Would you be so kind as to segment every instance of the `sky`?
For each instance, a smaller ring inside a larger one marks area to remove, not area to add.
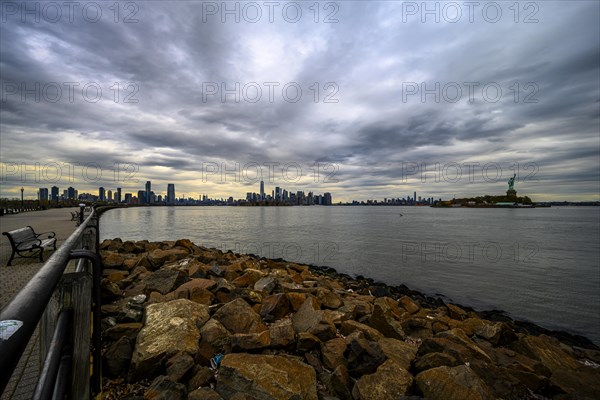
[[[174,183],[177,197],[245,198],[247,192],[258,192],[261,178],[268,193],[277,185],[291,191],[332,192],[333,202],[417,196],[443,198],[505,194],[508,179],[516,173],[515,190],[536,200],[600,200],[600,1],[468,2],[334,1],[208,2],[186,1],[73,2],[2,2],[0,25],[0,137],[1,197],[16,198],[24,186],[26,198],[35,198],[38,188],[55,186],[97,194],[99,187],[137,194],[149,179],[156,194],[165,195],[168,183]]]

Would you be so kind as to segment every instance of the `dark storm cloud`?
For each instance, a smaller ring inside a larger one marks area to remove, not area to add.
[[[203,2],[136,2],[138,23],[123,23],[124,9],[117,23],[112,12],[103,2],[103,17],[94,24],[78,16],[73,22],[21,21],[19,16],[6,15],[0,24],[0,81],[2,88],[0,131],[2,163],[37,162],[136,164],[141,180],[173,181],[188,193],[205,193],[196,180],[203,163],[290,162],[336,164],[338,183],[313,182],[304,189],[327,188],[343,199],[345,191],[361,198],[410,192],[410,184],[402,180],[402,163],[427,164],[476,161],[503,164],[537,162],[543,179],[535,189],[554,198],[569,197],[584,190],[587,197],[597,198],[600,89],[598,2],[539,2],[538,24],[515,23],[508,8],[498,24],[477,19],[474,23],[421,22],[419,14],[403,21],[402,2],[340,2],[335,24],[314,23],[308,4],[303,4],[305,19],[289,24],[277,12],[274,24],[264,18],[257,23],[221,21],[221,15],[203,16]],[[406,83],[435,87],[454,82],[463,87],[460,101],[434,100],[435,96],[405,95]],[[212,84],[230,89],[252,83],[262,88],[262,98],[254,104],[238,91],[238,102],[233,94],[211,93]],[[21,97],[21,83],[28,89],[54,82],[64,90],[59,101],[52,102],[52,87],[37,102],[31,93]],[[295,103],[282,98],[282,87],[292,81],[301,87],[303,96]],[[502,98],[497,102],[485,100],[480,89],[491,82],[502,87]],[[81,95],[82,86],[92,83],[102,89],[102,98],[94,103]],[[491,186],[462,186],[464,194],[504,186],[504,180]],[[462,192],[459,186],[436,183],[431,192]],[[473,102],[468,101],[466,82],[477,82]],[[68,100],[67,82],[77,83],[73,101]],[[273,100],[264,82],[276,82]],[[30,143],[44,143],[33,158]],[[6,178],[2,197],[14,189]],[[337,102],[325,102],[327,94]],[[537,102],[525,103],[527,95]]]

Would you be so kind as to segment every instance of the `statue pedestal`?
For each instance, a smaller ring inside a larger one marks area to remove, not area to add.
[[[509,189],[506,193],[508,198],[514,198],[516,201],[517,195],[517,194],[516,190],[512,189]]]

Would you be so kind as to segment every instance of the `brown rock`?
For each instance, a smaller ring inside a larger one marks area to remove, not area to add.
[[[167,360],[167,373],[168,379],[174,382],[178,382],[191,370],[194,365],[194,360],[189,354],[185,353],[179,353]]]
[[[413,314],[419,311],[420,309],[419,305],[416,304],[413,300],[406,296],[402,296],[400,299],[400,304],[405,310],[411,314]]]
[[[344,364],[340,364],[333,372],[330,379],[331,385],[333,389],[338,396],[342,400],[353,400],[353,397],[351,393],[353,385],[353,381],[348,372],[347,368]]]
[[[363,333],[366,339],[377,342],[381,340],[384,336],[380,332],[373,328],[367,325],[352,320],[348,320],[341,323],[341,333],[346,336],[349,335],[355,331],[359,331]]]
[[[204,324],[200,330],[202,341],[206,342],[215,348],[221,350],[230,344],[230,338],[231,334],[229,332],[217,319],[211,318]]]
[[[461,365],[453,368],[447,367],[440,367],[427,370],[418,374],[415,379],[420,390],[427,399],[436,400],[461,399],[462,400],[490,400],[495,398],[489,389],[481,379],[466,365]]]
[[[117,324],[111,327],[104,332],[103,333],[103,338],[113,341],[120,339],[122,337],[126,337],[134,341],[139,331],[142,327],[142,323],[138,322],[132,322],[130,323],[123,323]]]
[[[412,375],[393,360],[387,360],[380,366],[375,373],[362,376],[356,383],[353,390],[354,397],[361,400],[381,400],[396,399],[407,394],[412,384],[413,380]]]
[[[107,269],[121,269],[124,263],[125,259],[123,256],[117,253],[113,252],[108,252],[103,254],[102,259],[103,267]]]
[[[375,372],[379,366],[385,361],[386,357],[378,343],[372,341],[366,340],[360,332],[355,332],[347,338],[347,347],[344,355],[348,363],[348,369],[351,376],[358,378],[366,374],[371,374]]]
[[[369,320],[369,325],[381,332],[384,336],[403,340],[406,336],[399,321],[401,317],[401,313],[397,306],[397,303],[392,299],[385,297],[375,299],[373,312]]]
[[[213,318],[217,320],[228,330],[233,333],[258,333],[267,330],[259,315],[255,312],[245,300],[238,298],[221,307],[214,315]]]
[[[247,334],[241,333],[235,334],[231,336],[231,345],[233,351],[237,351],[254,350],[269,347],[271,343],[270,332],[269,330],[267,330],[257,333],[251,333]]]
[[[243,274],[232,281],[232,284],[238,287],[249,287],[253,288],[256,282],[264,276],[264,273],[258,270],[254,269],[247,269]]]
[[[188,400],[223,400],[223,398],[215,391],[208,387],[203,387],[193,391],[188,394]]]
[[[417,359],[414,364],[414,368],[416,372],[420,372],[434,368],[445,366],[451,367],[460,365],[456,358],[450,355],[443,353],[435,352],[431,352],[433,353],[428,353],[421,357]]]
[[[321,340],[326,341],[335,337],[336,335],[336,329],[329,314],[319,309],[316,299],[311,296],[306,300],[298,311],[292,318],[293,326],[297,333],[307,332],[313,334]]]
[[[470,339],[466,335],[461,329],[453,329],[448,331],[439,333],[432,338],[423,341],[418,351],[419,355],[435,352],[445,353],[453,357],[460,363],[465,363],[474,360],[480,360],[491,363],[492,361],[488,355],[475,343]]]
[[[106,372],[110,376],[120,376],[126,373],[129,367],[130,362],[133,349],[133,345],[131,341],[128,337],[122,337],[111,344],[107,349],[103,356],[103,360]]]
[[[260,312],[261,317],[267,322],[280,319],[289,313],[291,309],[288,298],[285,293],[279,293],[274,295],[268,296],[263,299],[262,306]]]
[[[328,368],[332,370],[338,366],[345,363],[344,353],[346,349],[346,343],[345,339],[341,338],[335,338],[321,344],[321,349],[323,364]]]
[[[296,399],[317,400],[317,387],[316,374],[313,368],[295,359],[281,356],[257,355],[242,353],[226,354],[221,363],[216,391],[225,398],[229,398],[238,392],[253,396],[256,400],[287,399]]]
[[[342,306],[343,303],[340,297],[335,293],[330,290],[323,288],[318,288],[316,294],[317,294],[317,298],[321,304],[323,308],[333,309],[337,309]]]
[[[201,366],[195,365],[191,372],[192,378],[188,382],[188,392],[191,392],[195,390],[199,389],[203,386],[207,385],[214,377],[214,372],[209,368],[205,366]],[[191,398],[191,393],[189,395]]]
[[[176,261],[184,258],[188,256],[188,251],[180,248],[175,248],[167,250],[156,249],[151,251],[148,255],[148,260],[153,269],[157,269],[161,267],[164,263]]]
[[[424,339],[432,337],[433,335],[431,322],[425,317],[419,317],[413,316],[406,319],[401,322],[401,326],[404,333],[409,336],[413,338]]]
[[[307,294],[303,293],[288,292],[290,293],[286,293],[286,295],[290,303],[291,307],[294,312],[297,312],[307,299]]]
[[[127,241],[122,244],[118,250],[119,253],[123,253],[136,254],[143,253],[146,249],[140,246],[131,241]]]
[[[185,274],[180,271],[163,269],[155,272],[144,280],[145,288],[145,294],[149,294],[155,290],[164,295],[172,291],[177,287],[184,283],[187,278]]]
[[[277,321],[269,326],[270,335],[271,339],[271,347],[287,347],[291,345],[295,342],[295,331],[292,323],[290,319],[286,319]]]
[[[453,319],[458,320],[464,320],[468,318],[468,315],[466,311],[465,311],[461,308],[453,304],[447,304],[446,306],[448,311],[448,315]]]
[[[186,393],[186,387],[182,384],[173,382],[164,376],[159,376],[151,384],[144,394],[144,400],[160,400],[164,399],[175,400],[183,400],[187,398]]]
[[[321,342],[318,337],[307,332],[300,332],[297,337],[297,341],[296,345],[297,351],[301,353],[305,353],[310,351],[318,347]]]
[[[394,360],[399,366],[408,371],[412,362],[415,358],[417,353],[417,347],[399,340],[391,338],[383,338],[377,341],[382,351],[388,359]]]

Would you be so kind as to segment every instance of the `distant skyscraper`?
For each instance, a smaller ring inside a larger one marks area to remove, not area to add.
[[[75,188],[71,187],[70,186],[67,190],[67,198],[70,199],[75,199],[76,197],[76,192]]]
[[[48,193],[49,193],[47,188],[39,188],[39,195],[38,199],[41,200],[47,201],[49,196],[48,197]]]
[[[122,190],[121,188],[117,188],[117,190],[115,200],[117,203],[121,203],[122,199]]]
[[[262,179],[260,182],[260,199],[263,200],[265,199],[264,185],[264,181]]]
[[[174,204],[175,202],[175,185],[171,183],[169,183],[167,189],[167,203],[170,204]]]
[[[417,200],[417,195],[415,190],[414,195],[413,199],[415,203]]]
[[[143,199],[137,199],[141,202],[150,203],[151,201],[151,181],[147,181],[145,187],[145,198]]]
[[[99,197],[98,195],[99,201],[104,201],[106,200],[105,193],[105,189],[104,187],[100,187],[99,190]]]
[[[332,205],[332,198],[331,193],[327,192],[323,194],[323,205]]]
[[[51,189],[51,200],[54,201],[58,201],[59,193],[59,189],[57,186],[53,186]]]
[[[107,200],[110,202],[112,202],[113,198],[113,194],[112,190],[108,190],[107,193]]]

